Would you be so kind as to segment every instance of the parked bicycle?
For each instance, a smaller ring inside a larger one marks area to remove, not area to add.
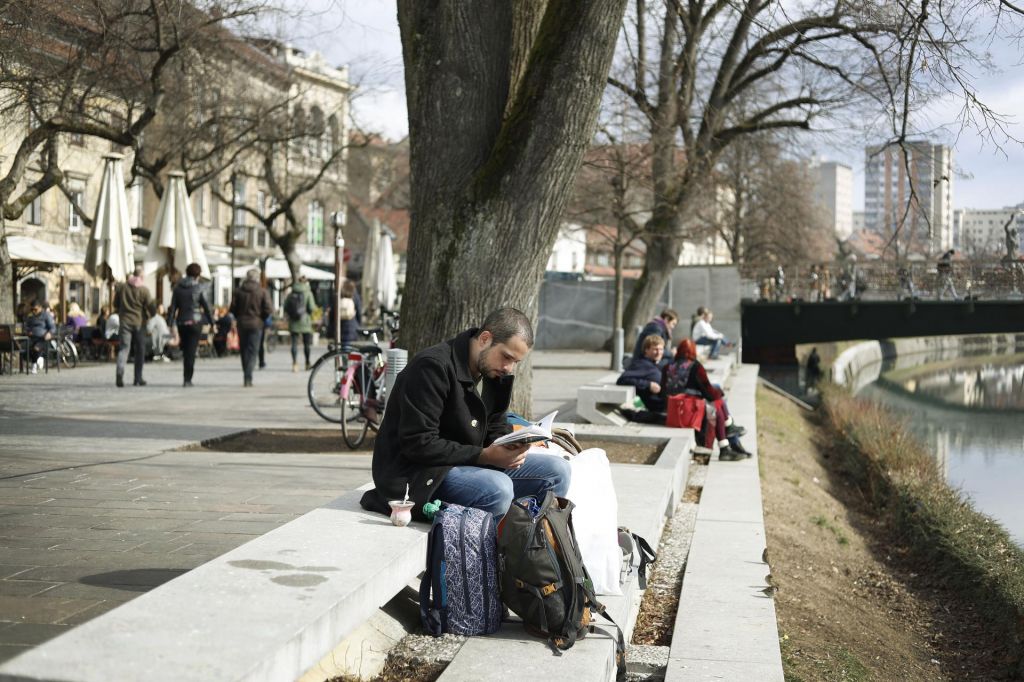
[[[316,361],[311,371],[307,386],[307,395],[313,409],[321,418],[332,423],[340,423],[341,392],[342,384],[349,361],[348,354],[350,347],[342,347],[333,342],[328,345],[328,351]],[[385,318],[386,330],[379,327],[360,330],[360,334],[366,339],[378,339],[386,331],[389,337],[388,344],[390,348],[395,346],[399,326],[397,313]]]
[[[383,349],[378,343],[376,330],[371,330],[371,344],[362,344],[348,351],[346,369],[343,375],[339,391],[340,403],[340,420],[343,439],[350,448],[354,449],[363,442],[369,429],[377,432],[380,426],[386,400],[386,373],[387,363]]]
[[[58,332],[57,338],[50,341],[54,346],[58,360],[67,368],[74,368],[78,366],[79,356],[78,350],[74,337],[74,328],[70,326],[66,326],[61,328]]]

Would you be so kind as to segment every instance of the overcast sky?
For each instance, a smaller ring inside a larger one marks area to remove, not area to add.
[[[292,0],[291,6],[304,7],[313,17],[287,30],[295,46],[321,51],[334,65],[348,65],[358,90],[353,102],[355,114],[362,127],[398,140],[407,133],[401,50],[394,0]],[[1001,140],[1000,149],[970,129],[961,132],[956,120],[960,106],[953,101],[935,108],[929,119],[929,127],[940,128],[935,140],[953,146],[956,173],[953,189],[954,208],[997,208],[1024,202],[1024,146],[1017,142]],[[1024,72],[1018,46],[998,42],[989,46],[1003,72],[976,79],[983,101],[1010,119],[1012,135],[1024,140]],[[862,210],[864,152],[860,141],[826,143],[816,139],[809,139],[808,146],[817,149],[823,160],[836,160],[850,165],[854,171],[854,210]]]

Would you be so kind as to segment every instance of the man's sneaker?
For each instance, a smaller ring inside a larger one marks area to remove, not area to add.
[[[41,356],[36,358],[36,364],[37,368],[41,370],[45,367],[45,359]]]
[[[737,452],[740,453],[746,457],[751,457],[752,453],[745,449],[739,441],[738,439],[734,440],[730,440],[730,447]]]
[[[739,425],[732,424],[726,427],[726,435],[727,439],[742,437],[746,432],[745,428]]]
[[[697,455],[705,455],[710,456],[713,452],[711,448],[703,447],[705,446],[694,445],[692,449],[692,454]]]
[[[721,447],[719,451],[719,461],[735,461],[747,458],[745,454],[736,450],[731,445],[729,446]]]

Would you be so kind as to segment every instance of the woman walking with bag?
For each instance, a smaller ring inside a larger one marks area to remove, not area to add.
[[[292,286],[292,291],[287,298],[284,305],[285,313],[288,319],[288,324],[291,342],[292,372],[298,372],[298,341],[301,336],[305,360],[305,370],[311,370],[311,359],[312,329],[311,314],[317,309],[306,277],[302,274]]]
[[[196,354],[204,322],[204,312],[206,321],[212,323],[213,317],[198,280],[202,270],[200,265],[193,263],[187,266],[185,274],[175,286],[168,311],[168,319],[174,323],[174,331],[183,355],[183,386],[191,388]]]

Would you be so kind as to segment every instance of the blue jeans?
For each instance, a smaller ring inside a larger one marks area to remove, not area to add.
[[[727,341],[725,338],[713,339],[709,337],[703,337],[694,341],[696,345],[707,345],[711,346],[709,357],[713,359],[718,357],[720,346]]]
[[[488,511],[497,519],[504,516],[513,500],[525,496],[537,496],[541,501],[549,489],[557,495],[564,497],[568,491],[571,474],[569,462],[560,456],[542,455],[528,455],[520,469],[507,471],[475,466],[455,466],[448,473],[435,494],[443,501]]]

